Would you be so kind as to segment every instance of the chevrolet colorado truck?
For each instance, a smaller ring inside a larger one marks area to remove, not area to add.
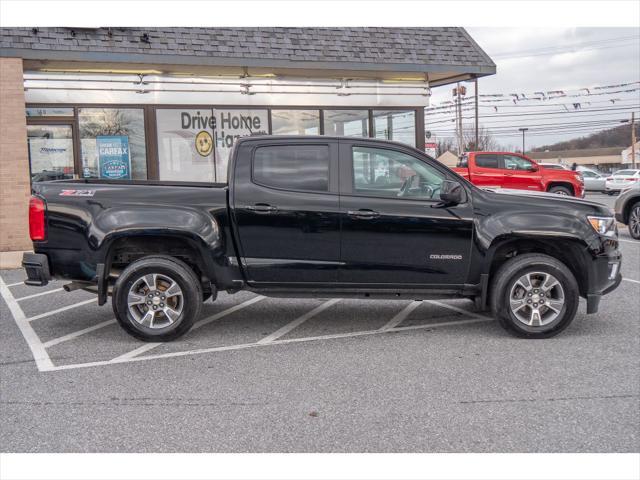
[[[568,169],[545,168],[524,155],[508,152],[468,152],[460,157],[458,164],[454,170],[475,185],[482,188],[494,188],[517,189],[531,191],[539,191],[584,198],[584,180],[581,173]]]
[[[601,297],[617,287],[621,279],[616,223],[610,211],[598,203],[543,193],[483,191],[424,153],[403,144],[372,139],[327,137],[257,136],[240,139],[232,151],[226,184],[101,180],[61,180],[33,184],[29,222],[34,251],[23,256],[28,285],[46,285],[51,278],[66,279],[65,290],[82,289],[96,293],[101,306],[110,298],[119,324],[133,336],[146,341],[170,341],[187,332],[197,318],[203,302],[221,291],[233,293],[246,289],[267,296],[294,297],[336,297],[414,300],[459,297],[475,300],[478,309],[491,309],[504,328],[515,335],[531,338],[551,337],[566,328],[574,318],[580,297],[586,298],[587,313],[596,313]]]

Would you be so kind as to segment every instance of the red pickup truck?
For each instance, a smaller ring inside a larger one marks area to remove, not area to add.
[[[584,185],[582,177],[579,172],[569,170],[547,169],[539,165],[533,160],[523,155],[509,152],[468,152],[461,156],[457,166],[453,170],[481,188],[495,188],[540,191],[584,198]]]

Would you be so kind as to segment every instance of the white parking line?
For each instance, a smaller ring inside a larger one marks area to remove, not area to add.
[[[12,284],[7,284],[6,287],[14,287],[20,285],[24,285],[24,281],[20,281],[22,282],[10,283]]]
[[[39,371],[47,371],[52,370],[54,366],[43,345],[38,336],[34,331],[24,313],[7,286],[4,281],[0,277],[0,293],[8,307],[15,321],[30,349],[33,355],[37,367]]]
[[[16,301],[21,301],[45,295],[58,292],[63,291],[63,288],[57,288],[59,289],[55,289],[42,292],[22,297],[16,299]]]
[[[398,327],[386,330],[377,329],[365,331],[333,334],[310,337],[303,337],[281,340],[276,340],[266,343],[253,343],[207,348],[187,351],[171,352],[162,354],[143,356],[139,356],[132,358],[123,358],[119,357],[115,359],[103,361],[90,362],[79,364],[71,364],[54,367],[54,370],[66,370],[91,367],[112,365],[120,363],[136,362],[201,354],[226,351],[232,351],[244,349],[296,343],[301,343],[322,340],[347,338],[396,332],[400,332],[406,330],[427,329],[450,326],[463,325],[483,322],[494,321],[494,319],[480,316],[481,318],[433,324],[427,324],[404,327]],[[472,315],[472,312],[465,312]]]
[[[635,241],[622,239],[618,239],[620,242],[629,243],[640,246],[640,241]]]
[[[312,318],[333,305],[340,301],[340,299],[332,299],[325,302],[277,330],[255,343],[264,344],[270,343],[285,335],[306,321]]]
[[[229,308],[199,321],[193,326],[192,330],[194,330],[240,310],[266,298],[258,295],[242,303]],[[163,344],[162,342],[154,342],[150,343],[147,343],[131,351],[117,357],[111,360],[114,363],[119,361],[131,359]]]
[[[80,336],[110,325],[116,323],[115,319],[105,321],[84,329],[76,331],[71,333],[48,341],[43,344],[46,349],[50,347],[66,341],[71,340]]]
[[[421,303],[420,301],[412,301],[402,310],[397,314],[386,324],[379,330],[388,330],[397,326],[409,316]]]
[[[640,281],[632,279],[627,278],[623,278],[622,280],[638,284],[640,284]]]
[[[29,322],[50,316],[65,311],[78,307],[91,303],[97,302],[97,297],[91,299],[60,308],[40,314],[34,316],[27,319]]]

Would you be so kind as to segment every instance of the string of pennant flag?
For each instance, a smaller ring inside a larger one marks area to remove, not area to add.
[[[640,81],[635,81],[620,84],[588,87],[572,90],[560,90],[538,91],[531,93],[499,93],[479,94],[479,103],[492,103],[509,102],[515,104],[525,101],[531,101],[544,102],[555,99],[564,98],[576,98],[631,93],[640,90]],[[457,103],[451,100],[446,100],[424,110],[429,111],[434,111],[450,108]],[[473,97],[461,97],[461,104],[465,105],[474,104]],[[575,109],[581,108],[582,104],[590,102],[570,102]],[[622,99],[610,99],[609,101],[613,104]]]

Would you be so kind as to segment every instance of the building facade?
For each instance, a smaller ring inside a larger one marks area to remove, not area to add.
[[[425,150],[424,112],[432,88],[496,73],[494,63],[462,28],[6,28],[0,30],[1,147],[0,244],[4,266],[15,264],[22,251],[29,249],[27,210],[31,182],[65,178],[104,178],[212,182],[226,182],[228,157],[237,137],[262,134],[339,135],[392,139]]]

